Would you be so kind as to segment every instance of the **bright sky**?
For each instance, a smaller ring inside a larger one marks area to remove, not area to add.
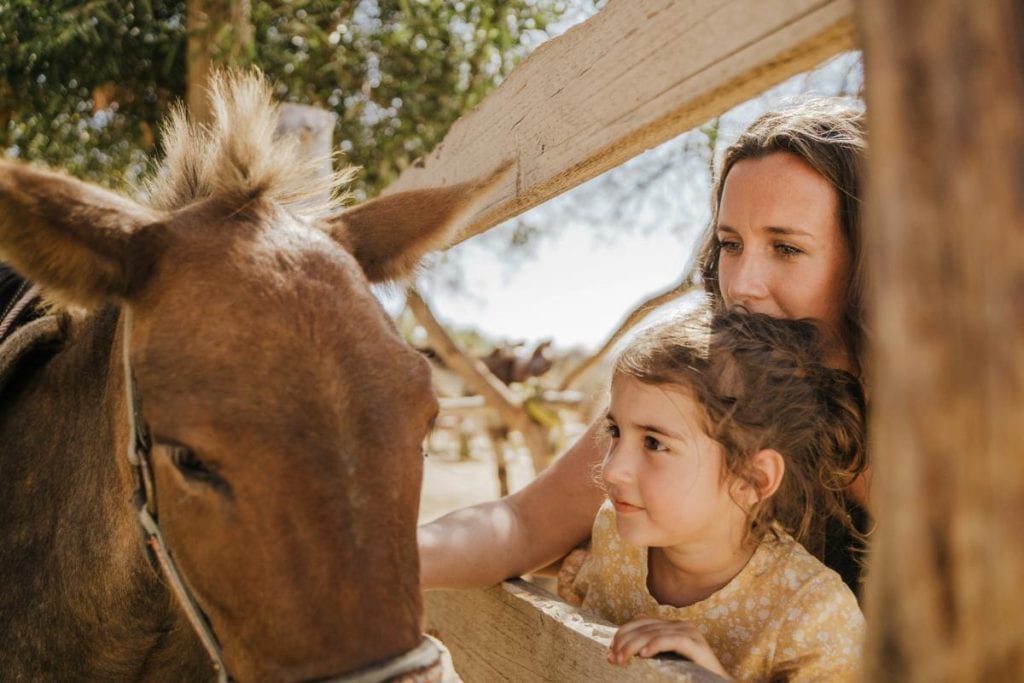
[[[677,282],[692,256],[700,234],[709,219],[708,199],[710,188],[706,159],[691,151],[696,135],[684,135],[524,215],[522,219],[544,232],[526,255],[509,246],[514,221],[458,245],[418,280],[418,287],[440,321],[451,328],[476,328],[490,338],[531,342],[552,338],[557,347],[581,346],[595,350],[637,303]],[[793,79],[723,116],[721,131],[726,145],[759,113],[804,92],[827,96],[857,88],[862,80],[856,54],[841,55],[814,72]],[[629,217],[616,216],[613,205],[602,211],[603,202],[622,200],[622,189],[638,185],[645,189],[631,197]],[[401,309],[401,297],[385,297],[386,305],[394,313]],[[664,169],[658,166],[667,158],[671,165]],[[652,180],[652,167],[660,172]]]
[[[531,258],[516,259],[513,265],[503,261],[502,252],[471,242],[459,246],[454,256],[462,268],[462,291],[432,286],[429,280],[424,287],[435,314],[445,323],[460,327],[475,327],[489,335],[514,341],[552,338],[559,347],[578,345],[595,347],[616,328],[622,317],[641,300],[679,280],[690,254],[689,245],[671,229],[664,228],[647,235],[632,235],[610,242],[599,239],[589,225],[577,222],[559,227],[551,237],[546,238]]]

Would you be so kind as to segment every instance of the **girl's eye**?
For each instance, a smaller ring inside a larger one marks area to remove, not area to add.
[[[667,450],[665,446],[657,439],[651,436],[644,436],[644,448],[648,450],[657,451],[662,451]]]
[[[606,431],[611,438],[615,439],[619,438],[620,434],[619,428],[616,424],[612,423],[607,423],[606,427]]]

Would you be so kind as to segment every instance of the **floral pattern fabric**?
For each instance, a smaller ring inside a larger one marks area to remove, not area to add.
[[[559,582],[561,596],[604,619],[620,625],[643,613],[668,620],[691,620],[703,634],[726,670],[740,681],[852,681],[858,678],[865,623],[855,597],[836,572],[827,568],[784,531],[765,537],[745,567],[726,586],[702,601],[683,607],[658,604],[647,588],[648,548],[630,545],[618,535],[613,507],[606,501],[594,521],[591,551],[585,556],[578,550],[564,563]]]

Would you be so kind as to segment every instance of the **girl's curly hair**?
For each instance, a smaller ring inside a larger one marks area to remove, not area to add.
[[[708,324],[706,313],[660,324],[643,331],[619,354],[614,371],[650,384],[677,384],[691,389],[703,409],[707,433],[723,447],[723,477],[739,477],[759,489],[750,457],[764,449],[775,449],[785,461],[784,478],[775,494],[761,500],[748,511],[750,533],[759,538],[777,522],[820,558],[824,550],[825,523],[833,517],[858,537],[844,505],[843,492],[866,467],[865,398],[861,384],[852,374],[824,366],[819,330],[813,322],[777,319],[764,315],[737,311],[717,313]]]

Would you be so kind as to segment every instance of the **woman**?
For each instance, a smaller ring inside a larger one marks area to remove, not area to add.
[[[819,322],[828,340],[826,356],[829,365],[860,375],[863,365],[863,323],[860,212],[862,158],[865,148],[862,113],[830,100],[820,100],[760,116],[726,152],[713,195],[713,217],[701,258],[705,286],[719,308],[739,307],[776,317],[813,319]],[[421,583],[424,589],[484,586],[543,567],[561,557],[587,538],[604,493],[593,484],[592,473],[605,454],[595,437],[600,423],[591,426],[573,447],[525,488],[503,499],[459,510],[419,528]],[[833,533],[824,560],[850,583],[856,583],[857,566],[849,537]],[[866,499],[863,483],[854,486],[851,495],[863,505]]]

